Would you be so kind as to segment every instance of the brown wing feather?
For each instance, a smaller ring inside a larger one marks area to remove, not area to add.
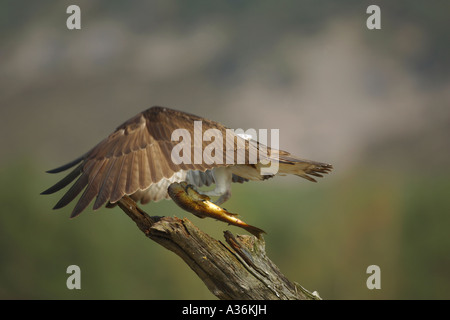
[[[110,199],[113,188],[115,187],[114,184],[117,179],[117,165],[119,162],[117,157],[108,158],[108,163],[104,170],[102,175],[98,177],[100,185],[96,200],[94,204],[93,209],[95,210],[101,207],[106,201]]]
[[[74,186],[85,176],[89,177],[85,186],[87,186],[82,195],[78,201],[72,212],[71,217],[74,217],[81,213],[86,207],[98,193],[99,185],[99,181],[98,177],[104,169],[105,161],[93,161],[87,165],[95,164],[92,171],[88,171],[84,172],[80,179],[76,182],[75,182]],[[66,203],[63,205],[67,205],[70,201]]]
[[[116,178],[116,180],[114,184],[114,188],[111,194],[110,201],[110,202],[114,203],[118,201],[123,195],[124,194],[126,194],[125,190],[127,173],[128,168],[127,166],[129,158],[130,157],[119,157],[121,158],[120,163],[120,168]]]

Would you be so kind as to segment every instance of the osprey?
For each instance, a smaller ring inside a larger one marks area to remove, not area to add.
[[[170,185],[182,182],[186,182],[194,188],[215,184],[215,190],[200,192],[204,195],[218,197],[215,203],[219,205],[231,197],[231,182],[242,183],[246,181],[264,180],[275,175],[293,174],[311,181],[316,181],[313,177],[321,177],[333,168],[328,164],[298,158],[285,151],[268,147],[242,134],[236,134],[228,128],[217,122],[176,110],[155,106],[141,112],[118,127],[115,131],[85,154],[67,164],[46,172],[58,173],[76,166],[68,175],[53,186],[41,193],[51,195],[77,180],[57,203],[53,209],[63,208],[83,191],[72,212],[71,217],[79,215],[95,197],[93,211],[107,203],[115,205],[122,197],[129,196],[135,201],[143,204],[169,198],[168,189]],[[178,129],[182,129],[194,136],[196,125],[200,120],[203,138],[199,146],[197,141],[183,138],[183,142],[173,141],[173,132]],[[225,138],[218,145],[221,149],[216,149],[212,156],[222,161],[212,161],[207,157],[200,162],[195,160],[193,156],[211,146],[213,138],[218,141],[218,132]],[[174,148],[182,149],[183,156],[193,161],[174,161]],[[264,175],[262,171],[271,162],[277,164],[278,172]],[[233,155],[242,152],[246,155],[244,162],[236,162]],[[258,160],[252,162],[248,160],[253,158]],[[261,152],[262,148],[268,152]]]

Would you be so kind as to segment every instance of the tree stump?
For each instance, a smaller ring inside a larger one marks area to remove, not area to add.
[[[224,231],[224,237],[227,245],[203,232],[186,218],[150,216],[137,206],[135,202],[129,197],[123,197],[118,203],[119,207],[134,221],[142,232],[149,238],[181,257],[205,284],[210,291],[218,298],[224,300],[234,299],[239,300],[316,300],[321,299],[316,292],[311,293],[298,284],[290,281],[282,274],[278,268],[266,255],[264,238],[245,235],[234,236],[230,231]]]

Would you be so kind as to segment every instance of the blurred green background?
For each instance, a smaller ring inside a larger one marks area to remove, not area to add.
[[[450,106],[449,20],[450,2],[446,1],[225,1],[0,1],[0,211],[0,299],[216,299],[178,256],[149,241],[119,209],[88,210],[76,219],[68,219],[73,205],[57,211],[50,210],[63,193],[42,197],[38,194],[63,177],[44,173],[83,154],[128,118],[153,105],[168,106],[216,120],[232,128],[279,128],[281,148],[305,158],[332,163],[336,170],[316,184],[295,177],[282,177],[263,182],[233,186],[233,197],[225,204],[228,211],[240,213],[244,220],[269,232],[265,237],[267,253],[287,277],[326,299],[450,299],[450,172],[449,168]],[[219,240],[226,228],[237,234],[244,231],[210,219],[200,220],[170,202],[164,201],[143,207],[149,214],[186,217]],[[72,3],[81,6],[81,30],[66,29],[66,7]],[[366,29],[366,9],[371,3],[381,6],[381,30]],[[66,268],[73,263],[81,267],[81,290],[66,289]],[[381,290],[368,290],[366,268],[374,264],[381,267]]]

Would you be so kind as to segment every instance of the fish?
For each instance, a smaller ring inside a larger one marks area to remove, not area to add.
[[[244,229],[259,238],[266,231],[246,223],[236,217],[237,213],[232,213],[221,207],[213,203],[209,197],[198,192],[194,188],[194,187],[186,182],[176,183],[171,184],[168,188],[168,194],[179,207],[191,213],[200,218],[210,217]]]

